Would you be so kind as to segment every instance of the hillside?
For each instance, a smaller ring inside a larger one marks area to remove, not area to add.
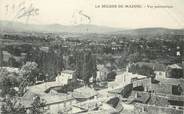
[[[66,32],[71,33],[106,33],[118,31],[123,30],[123,29],[107,27],[103,26],[91,25],[79,25],[67,26],[58,24],[42,25],[25,24],[16,22],[4,21],[0,21],[0,31],[3,32],[41,32],[58,33]]]
[[[59,33],[59,34],[63,33],[67,33],[68,34],[64,36],[67,37],[71,37],[83,39],[105,39],[112,38],[115,36],[117,36],[119,38],[123,38],[123,37],[133,39],[141,38],[150,39],[158,38],[167,39],[167,38],[171,39],[179,36],[183,38],[184,34],[184,29],[178,29],[158,28],[146,28],[134,29],[114,28],[102,26],[92,25],[82,25],[68,26],[57,24],[43,25],[25,24],[16,22],[4,21],[0,21],[0,32],[3,33],[17,33],[28,32],[47,33]]]

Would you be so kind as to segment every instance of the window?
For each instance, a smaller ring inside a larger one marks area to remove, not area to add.
[[[172,88],[172,94],[177,95],[181,95],[182,91],[182,89],[180,85],[173,85]]]
[[[133,90],[140,91],[144,91],[144,87],[142,86],[136,86],[138,87],[134,87]]]
[[[183,106],[184,106],[184,102],[182,101],[169,100],[167,101],[171,104],[170,105]]]

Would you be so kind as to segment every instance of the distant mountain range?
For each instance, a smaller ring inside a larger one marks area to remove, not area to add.
[[[162,35],[166,34],[171,35],[184,35],[184,29],[175,29],[161,28],[142,28],[138,29],[135,29],[120,31],[115,32],[115,34],[119,34],[130,35],[135,36],[133,35],[138,36],[136,35],[140,36],[143,35],[141,36],[150,35]]]
[[[67,26],[58,24],[42,25],[26,24],[21,23],[17,22],[4,21],[0,21],[0,31],[3,32],[1,31],[8,32],[41,32],[58,33],[66,32],[71,33],[105,33],[119,31],[123,30],[123,29],[107,27],[103,26],[91,25],[79,25]]]
[[[40,32],[57,33],[61,33],[65,32],[70,33],[81,33],[85,34],[89,33],[106,34],[111,34],[128,35],[134,36],[149,35],[154,35],[171,34],[175,34],[184,35],[184,29],[177,29],[159,28],[149,28],[133,29],[115,28],[102,26],[92,25],[78,25],[68,26],[57,24],[43,25],[25,24],[17,22],[4,21],[0,21],[0,32]]]

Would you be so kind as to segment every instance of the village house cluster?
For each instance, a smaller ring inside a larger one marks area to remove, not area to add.
[[[183,41],[160,38],[156,38],[147,40],[143,38],[138,39],[131,37],[128,39],[119,35],[108,35],[90,34],[88,37],[96,38],[97,36],[104,40],[94,40],[84,39],[86,38],[85,34],[71,34],[67,33],[59,34],[24,33],[16,35],[17,34],[4,35],[3,38],[4,42],[0,44],[0,113],[5,114],[17,113],[24,114],[156,114],[184,114],[184,70]]]
[[[146,65],[150,66],[154,68],[155,77],[150,77],[143,75],[135,74],[129,71],[130,63],[124,70],[120,69],[116,71],[117,73],[115,80],[110,82],[107,82],[107,86],[99,90],[92,86],[83,86],[75,89],[66,93],[61,93],[57,91],[61,87],[78,81],[75,74],[77,73],[73,70],[64,70],[59,73],[54,81],[50,82],[43,82],[43,83],[31,86],[28,86],[26,92],[22,97],[18,98],[19,103],[26,109],[26,114],[32,114],[31,110],[33,107],[32,102],[39,97],[44,103],[44,105],[39,107],[41,111],[47,114],[59,114],[64,113],[68,114],[85,113],[93,114],[94,113],[102,113],[106,114],[115,113],[122,113],[129,114],[133,113],[138,114],[143,113],[153,113],[182,114],[184,109],[184,81],[182,72],[184,71],[183,64],[174,64],[165,66],[160,64],[148,63],[136,63],[139,64]],[[106,66],[102,65],[98,65],[97,78],[99,83],[103,81],[107,78],[108,70]],[[14,68],[3,67],[6,69],[11,70],[11,72],[18,72],[18,69]]]

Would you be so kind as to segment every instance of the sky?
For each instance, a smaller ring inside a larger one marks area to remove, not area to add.
[[[107,26],[113,27],[124,28],[134,28],[155,27],[178,28],[184,28],[184,9],[183,11],[184,4],[184,0],[0,0],[0,20],[5,20],[14,21],[32,24],[53,24],[70,25],[87,24]],[[95,8],[95,6],[100,5],[104,5],[102,4],[109,5],[142,5],[143,8]],[[16,18],[18,14],[20,16],[22,12],[18,11],[25,6],[25,10],[29,9],[29,8],[32,3],[32,9],[37,10],[32,14],[35,15],[30,17],[24,16],[20,18]],[[147,8],[146,5],[153,6],[157,5],[168,6],[173,6],[173,8]]]

